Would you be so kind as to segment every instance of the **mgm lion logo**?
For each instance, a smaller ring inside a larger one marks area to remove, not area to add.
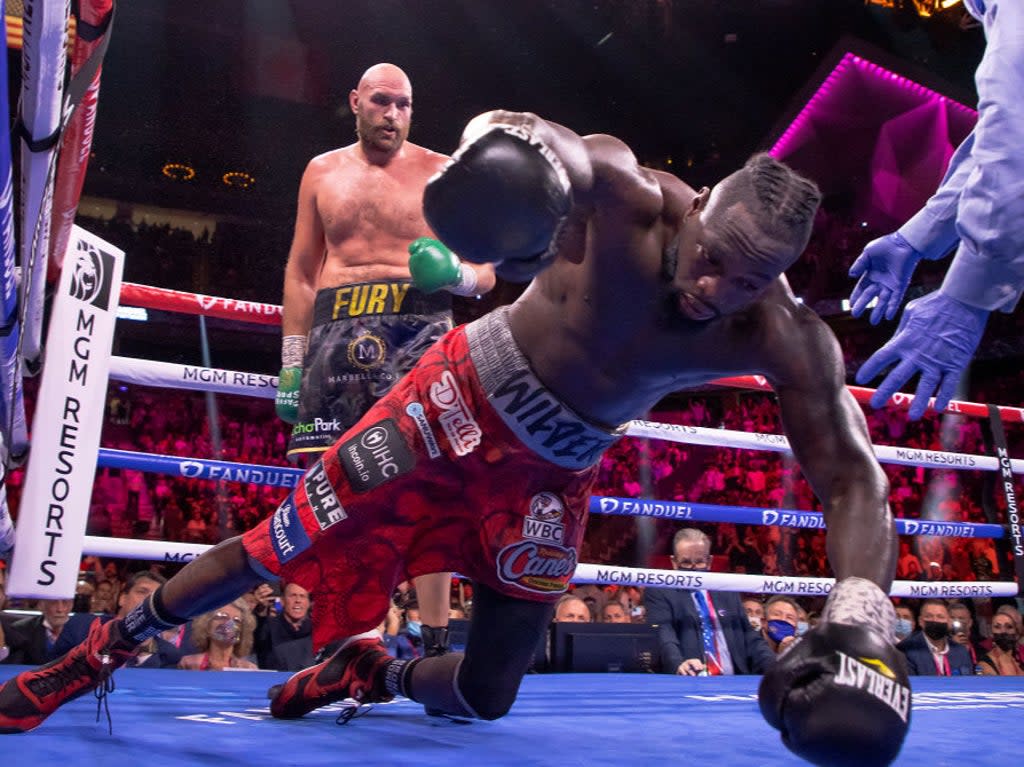
[[[114,262],[113,257],[80,240],[77,245],[77,251],[71,278],[70,294],[75,298],[104,310],[108,309],[112,274]]]

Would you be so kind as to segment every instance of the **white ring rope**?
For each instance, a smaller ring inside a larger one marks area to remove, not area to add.
[[[797,577],[648,569],[586,563],[579,563],[571,582],[575,584],[609,584],[755,593],[790,594],[796,596],[823,596],[828,594],[836,580],[829,578]],[[111,557],[180,563],[189,561],[210,549],[210,545],[86,536],[83,554],[101,557]],[[982,581],[976,582],[937,582],[895,581],[889,594],[895,597],[972,597],[1015,596],[1019,590],[1015,582]]]
[[[114,356],[111,360],[110,377],[120,381],[156,387],[215,392],[274,399],[278,378],[272,375],[177,364]],[[632,437],[660,439],[677,443],[790,453],[789,440],[782,434],[751,433],[734,430],[667,424],[638,420],[630,423],[625,433]],[[999,471],[1002,467],[998,458],[982,455],[890,446],[873,445],[874,455],[883,463],[943,469]],[[1024,474],[1024,459],[1009,459],[1012,473]]]

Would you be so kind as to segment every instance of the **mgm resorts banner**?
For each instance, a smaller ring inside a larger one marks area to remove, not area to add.
[[[96,467],[105,407],[113,334],[120,293],[124,253],[75,225],[72,232],[50,318],[43,371],[32,430],[29,459],[17,523],[15,543],[7,589],[12,596],[43,598],[71,598],[75,591]]]

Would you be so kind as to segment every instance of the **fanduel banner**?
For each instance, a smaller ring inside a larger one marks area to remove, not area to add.
[[[31,448],[20,507],[8,592],[14,596],[42,598],[71,598],[75,592],[103,422],[113,334],[123,267],[123,252],[76,226],[72,232],[50,318],[44,366],[32,432]]]

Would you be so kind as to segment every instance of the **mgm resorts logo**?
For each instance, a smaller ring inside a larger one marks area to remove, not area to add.
[[[115,261],[113,256],[98,249],[84,240],[78,240],[72,270],[70,292],[71,296],[105,311],[109,309],[111,288]]]

